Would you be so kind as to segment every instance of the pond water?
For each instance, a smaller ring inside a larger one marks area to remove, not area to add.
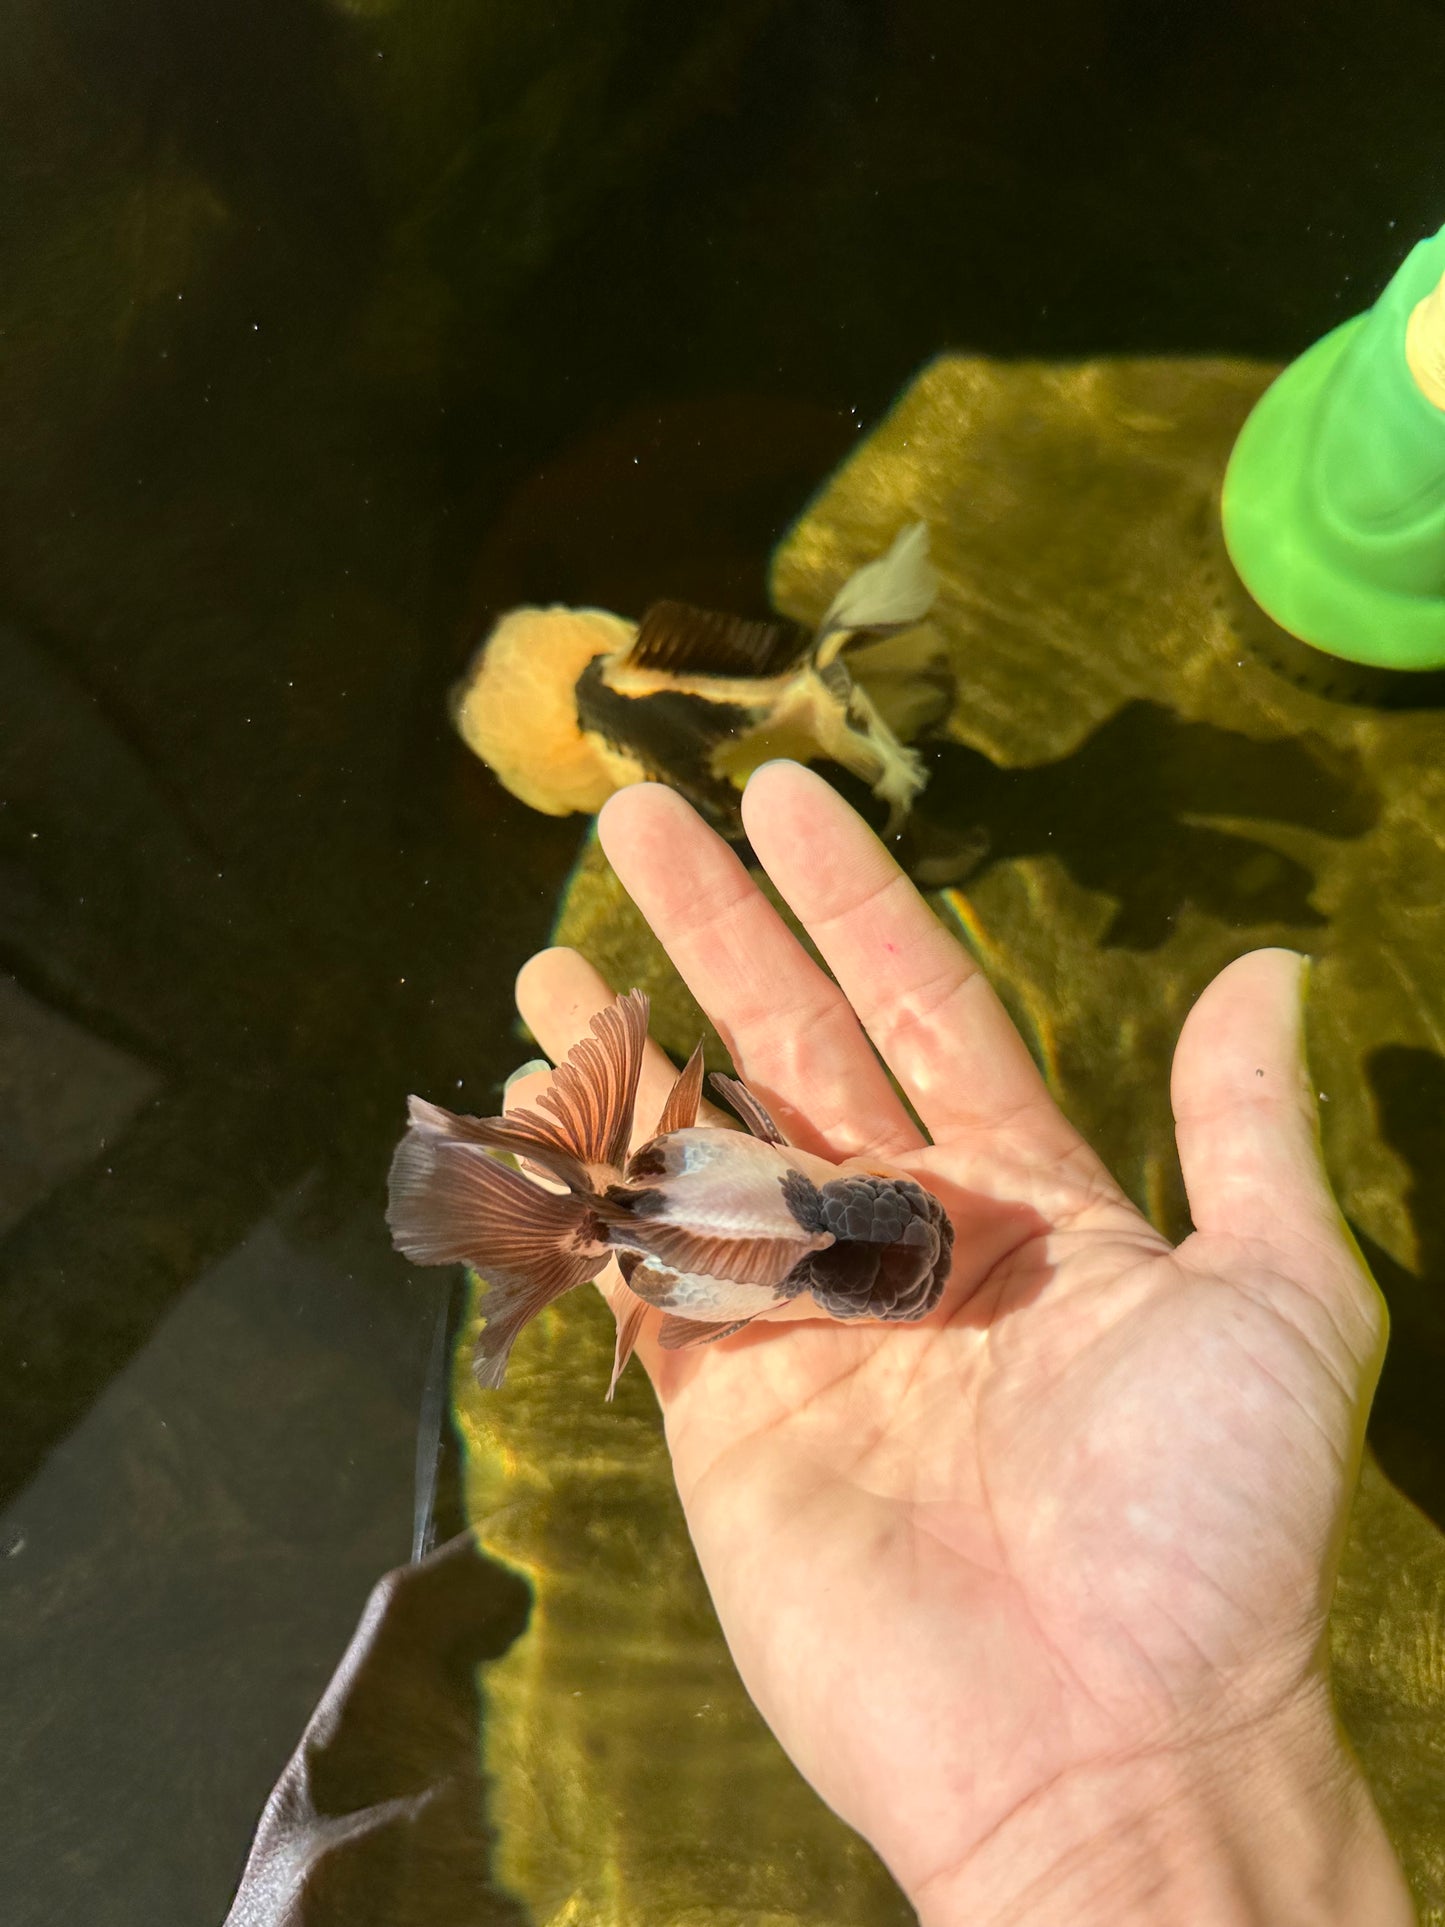
[[[1126,356],[1284,360],[1372,299],[1413,241],[1445,220],[1437,148],[1445,33],[1432,6],[1222,5],[1187,20],[1143,3],[891,7],[871,0],[745,0],[701,10],[650,0],[478,7],[461,0],[14,0],[0,86],[0,1662],[6,1688],[4,1914],[19,1927],[83,1918],[103,1927],[222,1919],[259,1815],[379,1576],[411,1555],[418,1475],[436,1440],[439,1342],[461,1320],[459,1286],[393,1255],[382,1218],[386,1166],[409,1090],[485,1114],[520,1057],[511,982],[552,928],[588,825],[526,810],[465,749],[447,722],[446,695],[496,613],[523,601],[587,603],[634,614],[658,596],[760,614],[774,546],[922,366],[943,350],[1059,363]],[[1262,816],[1291,788],[1298,822],[1370,816],[1337,760],[1179,718],[1164,679],[1076,752],[959,750],[937,794],[990,824],[994,871],[1072,836],[1070,876],[1120,906],[1098,941],[1146,958],[1184,901],[1202,902],[1233,940],[1351,949],[1383,979],[1367,916],[1319,900],[1308,864],[1200,842],[1195,815]],[[1374,1430],[1385,1469],[1445,1527],[1444,1329],[1433,1299],[1445,1243],[1434,1193],[1445,1068],[1439,1049],[1410,1043],[1372,1059],[1374,1121],[1415,1239],[1367,1246],[1397,1321]],[[1432,905],[1445,879],[1445,821],[1430,819],[1391,884]],[[493,1569],[475,1592],[500,1651],[521,1623],[512,1580]],[[462,1527],[462,1484],[446,1426],[431,1536]],[[526,1917],[486,1872],[483,1844],[470,1920]],[[1038,666],[1018,658],[1020,716]]]

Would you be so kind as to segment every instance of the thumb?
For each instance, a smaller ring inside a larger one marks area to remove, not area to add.
[[[1193,1222],[1200,1233],[1264,1242],[1286,1258],[1290,1274],[1322,1283],[1321,1268],[1338,1279],[1360,1276],[1360,1262],[1325,1175],[1318,1137],[1317,1111],[1304,1054],[1303,1017],[1306,959],[1290,950],[1272,949],[1249,953],[1227,966],[1204,991],[1186,1019],[1173,1060],[1172,1097],[1179,1154]]]

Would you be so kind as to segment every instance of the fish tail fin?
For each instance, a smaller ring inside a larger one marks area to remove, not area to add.
[[[485,1322],[475,1341],[472,1360],[473,1373],[479,1386],[490,1391],[502,1388],[514,1344],[524,1327],[558,1296],[582,1279],[577,1277],[565,1283],[531,1283],[522,1280],[493,1277],[488,1280],[479,1307]]]
[[[589,1195],[592,1185],[586,1169],[566,1145],[551,1121],[521,1109],[502,1117],[481,1118],[457,1115],[414,1095],[409,1101],[410,1122],[417,1131],[509,1154],[529,1162],[579,1195]]]
[[[875,635],[901,630],[921,621],[931,608],[938,592],[938,579],[928,557],[928,525],[920,520],[902,529],[886,553],[858,569],[845,582],[828,609],[818,630],[817,645],[820,649],[824,639],[844,631]]]
[[[414,1123],[397,1149],[390,1171],[387,1219],[397,1249],[417,1264],[468,1263],[485,1276],[489,1285],[481,1307],[487,1322],[478,1343],[476,1366],[479,1381],[488,1386],[501,1385],[512,1343],[524,1325],[549,1302],[600,1272],[609,1258],[604,1231],[587,1194],[551,1192],[494,1159],[481,1146]]]
[[[508,1153],[538,1165],[578,1196],[589,1196],[593,1188],[591,1169],[600,1166],[621,1170],[631,1135],[643,1051],[647,1042],[649,1002],[645,994],[635,989],[593,1017],[590,1035],[580,1040],[554,1072],[551,1086],[538,1097],[539,1110],[518,1109],[498,1118],[461,1117],[418,1097],[410,1098],[410,1120],[414,1131]]]
[[[576,1043],[554,1073],[552,1084],[537,1100],[546,1118],[525,1111],[512,1114],[507,1121],[512,1127],[525,1120],[529,1129],[538,1126],[583,1166],[606,1166],[620,1170],[628,1151],[643,1055],[648,1033],[649,999],[636,988],[592,1017],[589,1034]]]

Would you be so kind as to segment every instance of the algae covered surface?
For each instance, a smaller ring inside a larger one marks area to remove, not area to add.
[[[1184,1013],[1215,972],[1245,949],[1280,942],[1311,953],[1308,1040],[1330,1170],[1343,1206],[1390,1299],[1401,1370],[1386,1370],[1372,1433],[1377,1452],[1412,1500],[1367,1459],[1331,1623],[1338,1703],[1410,1875],[1425,1922],[1445,1921],[1445,1544],[1445,1466],[1414,1356],[1439,1356],[1442,1333],[1428,1169],[1445,1005],[1437,959],[1445,946],[1445,722],[1437,712],[1351,707],[1282,679],[1241,634],[1211,526],[1230,443],[1269,372],[1250,363],[1137,361],[1058,367],[947,357],[932,364],[813,504],[775,558],[774,599],[786,614],[815,619],[842,578],[913,516],[928,520],[943,587],[935,619],[952,652],[962,693],[923,808],[986,836],[986,855],[969,879],[932,898],[1007,999],[1065,1108],[1156,1221],[1177,1235],[1186,1225],[1168,1110],[1167,1066]],[[543,1922],[620,1927],[823,1927],[908,1920],[909,1908],[875,1859],[811,1794],[750,1708],[734,1673],[689,1547],[650,1388],[634,1370],[612,1409],[592,1395],[607,1380],[612,1321],[599,1301],[575,1294],[520,1345],[505,1399],[485,1399],[458,1376],[472,1512],[487,1548],[527,1572],[537,1592],[533,1628],[483,1679],[501,1875]],[[587,953],[615,986],[649,990],[658,1039],[681,1056],[704,1022],[592,842],[572,877],[555,934]]]

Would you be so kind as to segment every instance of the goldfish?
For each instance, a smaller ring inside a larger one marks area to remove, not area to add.
[[[610,1400],[649,1312],[661,1313],[657,1342],[666,1351],[718,1341],[807,1294],[820,1314],[835,1320],[917,1321],[938,1303],[951,1263],[954,1229],[939,1200],[911,1177],[859,1158],[838,1164],[789,1144],[759,1099],[738,1079],[715,1076],[713,1082],[747,1126],[746,1131],[697,1124],[704,1075],[701,1043],[674,1082],[652,1135],[629,1154],[650,1004],[634,989],[595,1016],[532,1109],[490,1118],[459,1116],[414,1095],[409,1101],[409,1124],[391,1163],[387,1218],[397,1249],[417,1265],[470,1264],[486,1282],[474,1370],[483,1388],[500,1389],[517,1335],[544,1307],[616,1262],[624,1285],[615,1304],[617,1335]]]
[[[862,779],[888,808],[888,834],[897,830],[926,781],[925,762],[904,740],[944,721],[953,704],[954,680],[944,645],[923,623],[938,593],[925,523],[903,529],[887,552],[856,571],[839,589],[814,632],[787,621],[751,621],[671,601],[653,603],[638,625],[604,610],[523,607],[502,616],[453,696],[453,719],[464,740],[514,794],[543,813],[594,812],[618,788],[646,779],[669,782],[726,836],[741,837],[738,796],[752,770],[776,756],[831,759]]]

